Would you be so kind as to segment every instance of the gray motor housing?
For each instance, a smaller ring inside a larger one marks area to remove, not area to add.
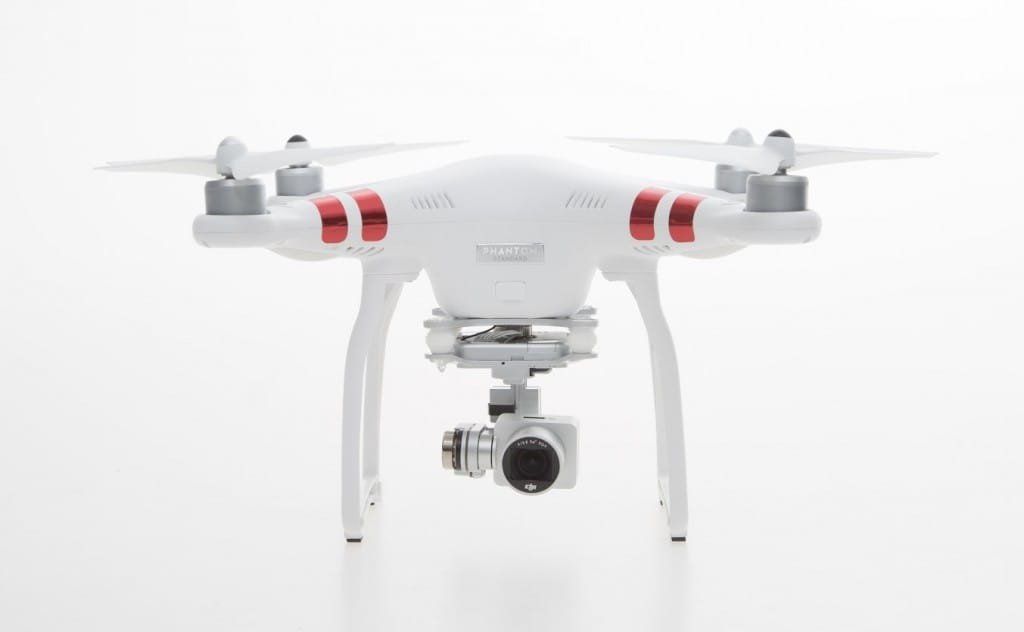
[[[747,178],[757,172],[741,169],[730,165],[718,164],[715,168],[715,188],[724,192],[739,194],[746,192],[747,188]]]
[[[292,166],[280,169],[275,172],[276,192],[277,196],[302,196],[323,191],[323,168],[318,166]]]
[[[225,179],[208,181],[205,186],[206,213],[210,215],[257,215],[266,213],[265,197],[265,187],[260,180],[253,178],[238,179],[224,178]]]
[[[771,175],[758,174],[749,176],[747,180],[746,205],[745,210],[752,212],[790,212],[807,210],[808,179],[804,177],[785,174],[777,174]]]

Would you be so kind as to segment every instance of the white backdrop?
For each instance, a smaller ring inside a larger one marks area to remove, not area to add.
[[[0,166],[4,213],[0,273],[0,630],[173,630],[1020,629],[1022,580],[1022,283],[1020,170],[1024,97],[1019,7],[1014,2],[515,2],[5,2],[0,7]],[[596,279],[590,302],[599,308],[599,358],[541,378],[545,410],[581,418],[583,461],[578,489],[530,499],[440,470],[440,431],[483,416],[489,376],[465,370],[439,374],[425,361],[422,322],[434,304],[425,278],[408,288],[396,314],[388,353],[384,440],[385,495],[360,546],[344,544],[338,519],[341,363],[359,292],[356,262],[297,263],[264,252],[200,250],[190,238],[190,219],[202,209],[201,180],[183,177],[92,172],[104,160],[208,153],[228,133],[267,149],[299,131],[318,144],[472,138],[464,147],[357,162],[328,172],[332,186],[371,181],[494,150],[552,153],[637,175],[707,184],[710,166],[560,142],[562,134],[723,138],[737,124],[761,134],[782,126],[806,142],[937,150],[934,160],[830,166],[810,173],[812,203],[825,219],[821,240],[808,246],[751,249],[716,261],[666,260],[661,280],[681,359],[690,466],[691,536],[687,545],[670,545],[656,500],[649,371],[640,319],[624,288]]]

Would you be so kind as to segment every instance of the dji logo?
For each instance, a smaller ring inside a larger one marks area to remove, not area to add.
[[[536,484],[531,482],[532,483],[527,483],[524,485],[524,489],[529,492],[533,492],[537,489],[537,485]]]

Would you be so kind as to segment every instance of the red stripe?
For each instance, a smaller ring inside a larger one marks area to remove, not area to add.
[[[369,189],[360,189],[349,193],[357,203],[361,214],[362,222],[362,239],[369,242],[382,240],[386,235],[388,228],[388,221],[385,207],[381,198],[377,193]]]
[[[669,232],[672,239],[676,242],[693,242],[695,238],[693,227],[693,219],[698,206],[704,197],[685,193],[678,196],[672,204],[669,216]]]
[[[322,226],[322,242],[327,243],[340,243],[346,239],[348,231],[348,225],[346,211],[341,201],[333,196],[325,196],[309,200],[316,206],[320,214]]]
[[[639,240],[653,240],[655,235],[654,222],[655,212],[658,204],[668,190],[655,187],[649,187],[642,190],[636,197],[633,204],[630,217],[630,233],[633,238]]]

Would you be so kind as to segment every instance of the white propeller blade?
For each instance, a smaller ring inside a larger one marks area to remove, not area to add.
[[[685,139],[648,139],[572,137],[577,140],[603,143],[632,152],[682,157],[724,164],[760,173],[773,174],[783,165],[788,169],[801,169],[809,167],[850,161],[928,157],[936,154],[930,152],[902,151],[852,148],[801,144],[792,144],[792,160],[788,159],[782,150],[786,143],[776,143],[777,147],[708,142]]]
[[[794,168],[799,169],[822,165],[864,160],[876,160],[914,158],[923,158],[935,156],[936,152],[909,151],[823,146],[798,143],[795,147],[795,163]]]
[[[308,164],[315,161],[328,165],[332,165],[372,156],[456,144],[465,141],[396,144],[388,143],[322,148],[296,147],[264,152],[248,152],[243,144],[233,139],[226,139],[218,149],[218,155],[154,160],[111,162],[99,169],[117,171],[158,172],[187,174],[215,178],[219,176],[230,176],[238,179],[271,172],[282,167]]]
[[[215,156],[200,156],[194,157],[133,161],[123,161],[109,162],[106,166],[96,167],[103,170],[133,172],[152,172],[175,173],[190,175],[195,175],[212,178],[218,178]]]
[[[368,157],[418,149],[423,149],[455,144],[463,141],[415,143],[404,144],[388,143],[321,148],[286,149],[267,152],[249,153],[232,162],[230,169],[235,178],[244,178],[273,171],[278,168],[291,165],[303,165],[314,161],[327,165],[333,165]]]
[[[571,137],[577,140],[604,143],[623,150],[639,153],[682,157],[730,165],[753,171],[764,173],[774,173],[782,160],[782,155],[760,146],[748,146],[683,139],[650,139]]]

